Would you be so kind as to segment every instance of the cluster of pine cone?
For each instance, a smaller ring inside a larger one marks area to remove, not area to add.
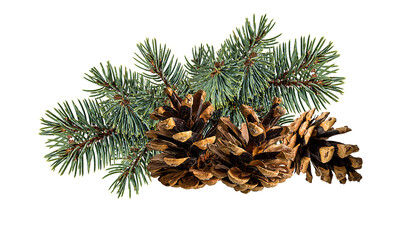
[[[150,115],[151,119],[158,120],[157,129],[147,132],[147,137],[152,139],[147,145],[147,149],[161,152],[153,157],[147,167],[152,177],[156,177],[164,186],[179,187],[186,189],[196,189],[209,185],[214,185],[220,180],[226,185],[242,193],[246,193],[276,186],[292,176],[293,172],[306,174],[306,180],[312,182],[312,176],[311,169],[314,168],[316,175],[326,182],[331,183],[334,173],[338,181],[343,184],[347,181],[360,181],[361,175],[355,171],[362,167],[362,159],[350,155],[360,149],[355,145],[350,145],[328,140],[332,136],[350,131],[349,127],[333,128],[336,118],[327,118],[330,113],[323,113],[318,117],[313,116],[315,109],[304,113],[288,126],[277,126],[278,119],[285,114],[285,109],[280,106],[281,99],[274,97],[272,107],[261,120],[250,106],[243,105],[239,108],[246,121],[239,127],[235,126],[228,117],[221,117],[211,130],[205,129],[215,109],[210,102],[205,102],[206,93],[201,90],[192,95],[188,94],[183,100],[170,88],[166,88],[165,92],[169,97],[170,105],[165,105],[158,108]]]

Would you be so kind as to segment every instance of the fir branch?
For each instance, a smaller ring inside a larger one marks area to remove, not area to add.
[[[108,61],[106,68],[100,63],[101,68],[101,72],[94,68],[90,69],[90,74],[86,74],[85,79],[99,86],[99,89],[87,90],[83,90],[91,93],[91,97],[102,100],[102,103],[110,104],[109,103],[122,105],[127,103],[129,100],[129,105],[133,107],[135,112],[137,112],[143,118],[147,119],[150,112],[151,112],[157,107],[163,104],[163,102],[166,97],[163,91],[164,85],[160,84],[156,84],[145,78],[141,74],[125,69],[123,73],[122,72],[123,67],[121,65],[117,71]]]
[[[182,66],[174,56],[171,56],[171,50],[166,47],[166,45],[157,44],[157,42],[154,38],[151,43],[148,38],[143,43],[137,44],[138,49],[140,54],[136,53],[134,58],[137,62],[136,66],[145,71],[143,74],[146,77],[157,82],[162,82],[168,87],[173,87],[182,90],[187,87],[185,80],[185,73]]]
[[[333,50],[333,46],[331,42],[327,43],[323,37],[317,42],[313,39],[302,37],[297,45],[296,39],[292,46],[290,41],[288,44],[283,43],[273,50],[272,56],[274,76],[269,82],[270,86],[269,97],[277,96],[282,96],[284,100],[284,105],[289,111],[296,112],[300,112],[312,107],[311,102],[313,106],[319,109],[324,108],[329,102],[328,98],[334,101],[338,100],[337,94],[342,94],[343,77],[338,77],[330,76],[338,71],[337,66],[332,61],[340,56]]]
[[[154,111],[158,107],[164,105],[164,100],[166,100],[166,96],[163,90],[165,85],[159,84],[155,84],[141,76],[138,80],[138,85],[139,89],[137,93],[132,95],[132,97],[130,98],[132,106],[134,106],[134,111],[139,113],[143,118],[147,120],[149,126],[152,126],[153,122],[149,118],[149,114]]]
[[[276,23],[268,20],[264,14],[257,25],[255,15],[251,23],[247,18],[245,24],[241,29],[237,28],[216,53],[212,47],[202,45],[193,49],[193,59],[187,61],[187,70],[190,75],[190,81],[192,90],[202,89],[206,91],[210,101],[218,108],[225,107],[236,99],[245,103],[257,96],[261,96],[264,91],[269,87],[268,80],[272,77],[273,73],[271,70],[272,63],[268,62],[271,52],[262,52],[273,47],[279,35],[267,39],[267,35]]]
[[[49,119],[42,118],[41,121],[44,126],[39,134],[54,137],[47,140],[47,147],[56,149],[45,156],[48,161],[52,162],[52,170],[59,168],[59,173],[62,174],[68,170],[68,173],[73,172],[75,177],[78,174],[83,176],[85,167],[89,173],[92,167],[94,171],[111,164],[111,160],[116,159],[123,155],[128,150],[128,146],[132,146],[136,140],[128,137],[117,132],[116,129],[106,122],[103,116],[97,101],[85,100],[83,101],[78,101],[78,106],[73,101],[72,108],[67,101],[62,104],[58,104],[59,108],[55,108],[55,112],[47,111],[46,115]]]
[[[266,49],[266,50],[271,48],[277,43],[276,40],[281,34],[274,36],[270,38],[266,38],[267,34],[272,30],[276,23],[272,20],[269,21],[266,15],[262,15],[257,26],[256,22],[256,18],[254,14],[252,23],[246,17],[245,25],[240,28],[242,29],[236,28],[236,29],[224,43],[221,47],[228,50],[228,58],[232,58],[238,60],[243,60],[247,61],[250,56],[254,53],[259,53]]]
[[[138,136],[142,136],[148,128],[145,120],[147,116],[142,112],[135,111],[138,105],[142,105],[144,101],[138,101],[138,97],[145,91],[149,90],[153,87],[150,81],[146,81],[138,73],[125,69],[121,65],[118,69],[114,67],[108,62],[106,68],[101,64],[101,72],[95,68],[90,69],[90,74],[86,74],[85,79],[98,85],[99,89],[89,90],[84,90],[91,93],[91,96],[100,99],[104,99],[101,103],[107,122],[120,133]]]
[[[259,53],[260,57],[257,52],[253,52],[247,59],[244,64],[244,72],[242,80],[241,89],[240,87],[239,97],[241,101],[246,103],[255,97],[261,96],[269,86],[268,81],[273,76],[273,72],[269,70],[271,65],[272,67],[272,63],[265,61],[266,54]]]
[[[270,54],[269,52],[264,52],[264,50],[269,50],[277,43],[276,39],[282,34],[267,38],[268,33],[271,31],[275,24],[273,20],[269,21],[265,14],[261,17],[257,26],[256,22],[256,18],[254,14],[252,23],[247,19],[241,29],[237,28],[221,47],[227,49],[228,57],[238,61],[242,68],[242,73],[241,86],[239,94],[239,99],[244,102],[246,102],[256,96],[260,96],[269,86],[267,80],[271,78],[273,74],[269,67],[273,64],[267,61]]]
[[[128,189],[130,198],[133,191],[137,194],[139,193],[139,189],[143,183],[148,184],[148,180],[150,179],[150,174],[147,169],[147,167],[149,160],[153,154],[146,149],[145,145],[145,141],[141,141],[141,148],[134,147],[130,149],[130,151],[126,158],[119,163],[113,165],[107,169],[108,173],[104,178],[115,175],[118,175],[114,182],[111,185],[109,189],[113,192],[116,191],[118,197],[122,197],[124,195],[126,188]]]
[[[189,81],[190,81],[191,90],[195,92],[201,89],[205,91],[207,95],[206,99],[208,100],[217,108],[224,106],[236,96],[238,92],[240,83],[239,80],[242,74],[238,66],[238,62],[232,59],[226,59],[224,51],[215,52],[213,46],[204,46],[202,45],[198,48],[194,47],[192,60],[188,61],[186,67],[191,77]]]
[[[99,88],[91,90],[83,90],[90,93],[92,98],[114,98],[114,96],[119,95],[123,97],[129,96],[138,92],[137,81],[139,77],[139,74],[130,70],[126,69],[121,66],[118,69],[110,64],[108,61],[106,67],[100,62],[100,67],[101,71],[94,67],[90,70],[90,74],[85,74],[84,78],[88,81],[93,83],[99,86]]]

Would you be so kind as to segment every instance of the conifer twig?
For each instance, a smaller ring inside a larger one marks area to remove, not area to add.
[[[141,149],[134,147],[131,148],[129,153],[124,160],[120,163],[114,165],[107,169],[108,173],[104,178],[114,175],[118,175],[118,176],[111,185],[109,189],[113,192],[116,191],[119,197],[123,196],[124,192],[127,186],[129,193],[130,198],[133,191],[137,194],[139,193],[139,188],[143,183],[147,184],[149,178],[150,180],[150,175],[146,167],[149,161],[149,152],[143,144]]]
[[[162,82],[167,87],[174,87],[179,88],[186,87],[187,83],[184,81],[185,77],[185,73],[183,69],[181,64],[171,54],[171,50],[164,45],[158,44],[154,38],[151,43],[147,38],[143,43],[137,44],[138,49],[140,53],[135,53],[135,59],[138,63],[136,66],[145,71],[142,75],[146,77],[157,82]]]
[[[302,37],[299,42],[295,39],[294,44],[288,43],[282,43],[277,47],[273,49],[272,55],[273,69],[274,75],[268,82],[270,86],[269,96],[282,96],[284,100],[284,105],[289,111],[296,112],[304,111],[308,108],[315,107],[319,109],[324,108],[329,102],[328,98],[336,102],[338,98],[336,93],[342,94],[343,92],[340,86],[343,82],[344,78],[331,76],[331,74],[335,74],[338,70],[337,66],[332,61],[340,56],[333,50],[333,46],[331,42],[327,43],[324,38],[318,40],[314,39]]]
[[[99,106],[97,102],[85,100],[78,102],[78,105],[73,103],[71,108],[67,101],[54,110],[56,112],[47,111],[47,119],[42,118],[41,121],[44,126],[41,130],[41,135],[54,136],[47,141],[47,146],[51,148],[55,148],[55,150],[46,155],[47,160],[51,162],[53,170],[59,167],[59,171],[62,175],[67,169],[69,173],[73,172],[75,177],[78,174],[83,176],[85,167],[89,173],[92,166],[94,171],[111,164],[111,160],[116,159],[123,155],[127,150],[129,146],[133,145],[135,139],[119,133],[110,125],[105,121]]]

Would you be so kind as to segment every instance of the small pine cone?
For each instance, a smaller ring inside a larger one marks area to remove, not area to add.
[[[285,114],[285,110],[279,106],[281,100],[278,98],[274,98],[272,107],[262,120],[260,120],[253,109],[243,104],[240,109],[246,120],[239,129],[231,122],[229,118],[221,117],[217,129],[217,140],[215,144],[209,144],[209,150],[218,157],[213,160],[213,165],[210,170],[214,176],[222,180],[223,183],[243,193],[247,193],[251,191],[259,191],[266,187],[273,187],[292,176],[292,172],[289,168],[294,155],[292,149],[282,144],[275,144],[284,138],[290,129],[286,127],[275,126],[280,117]]]
[[[159,121],[157,125],[157,130],[146,132],[148,138],[153,139],[147,145],[148,149],[163,152],[154,156],[149,163],[148,168],[152,177],[158,177],[158,179],[164,186],[179,187],[186,189],[198,189],[206,185],[213,185],[219,180],[212,175],[210,170],[212,165],[210,159],[213,156],[207,152],[207,144],[215,142],[215,128],[213,128],[204,135],[203,132],[211,116],[214,109],[210,102],[204,102],[206,94],[202,89],[193,95],[189,94],[183,99],[179,98],[175,91],[170,88],[166,88],[165,92],[168,96],[172,106],[162,106],[156,109],[150,116],[151,119]]]
[[[360,150],[357,145],[349,145],[334,141],[328,141],[329,138],[335,135],[342,134],[352,130],[346,126],[334,129],[332,127],[337,120],[331,117],[327,119],[329,112],[323,112],[320,116],[312,118],[316,109],[312,109],[302,114],[294,122],[290,124],[290,134],[284,140],[284,144],[294,149],[296,155],[290,168],[298,174],[302,173],[306,173],[306,180],[311,183],[313,178],[311,171],[313,165],[317,176],[321,176],[321,180],[331,184],[332,178],[334,173],[339,182],[343,184],[347,182],[346,175],[349,181],[360,181],[362,177],[356,170],[362,168],[362,159],[350,155]]]

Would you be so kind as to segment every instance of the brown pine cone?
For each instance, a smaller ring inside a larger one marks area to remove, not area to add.
[[[333,117],[326,119],[330,112],[323,112],[320,116],[312,118],[316,109],[311,110],[302,114],[289,126],[290,130],[290,134],[284,139],[284,143],[289,147],[293,148],[296,154],[291,167],[297,174],[306,173],[306,180],[311,183],[313,179],[311,171],[313,165],[317,176],[321,176],[321,180],[331,183],[333,174],[334,173],[339,182],[343,184],[347,182],[346,175],[348,175],[348,181],[360,181],[362,177],[356,170],[361,168],[363,159],[351,156],[352,153],[359,151],[358,145],[351,145],[329,140],[327,139],[333,136],[351,131],[347,126],[334,129],[332,127],[336,121]]]
[[[203,132],[211,116],[214,109],[210,102],[204,102],[206,94],[202,89],[193,95],[189,94],[183,99],[180,99],[176,93],[170,88],[166,88],[165,92],[168,96],[172,106],[162,106],[156,109],[150,116],[152,120],[160,120],[157,126],[157,130],[146,132],[147,138],[154,139],[147,144],[147,148],[151,150],[161,151],[162,153],[155,155],[151,160],[148,167],[152,177],[158,177],[158,179],[164,186],[179,187],[186,189],[198,189],[206,185],[213,185],[219,180],[212,175],[210,170],[212,166],[210,160],[212,156],[207,151],[207,144],[215,142],[215,127],[204,135]]]
[[[274,98],[272,107],[263,119],[259,119],[255,112],[250,106],[242,105],[240,109],[246,120],[239,129],[231,122],[229,118],[221,117],[217,129],[217,140],[215,144],[209,144],[209,150],[218,157],[213,160],[213,165],[210,170],[214,176],[222,180],[226,185],[244,193],[261,190],[265,187],[273,187],[292,176],[292,172],[289,168],[293,156],[292,149],[282,144],[278,146],[276,143],[284,138],[288,132],[288,127],[275,126],[280,117],[286,112],[280,105],[281,99]]]

